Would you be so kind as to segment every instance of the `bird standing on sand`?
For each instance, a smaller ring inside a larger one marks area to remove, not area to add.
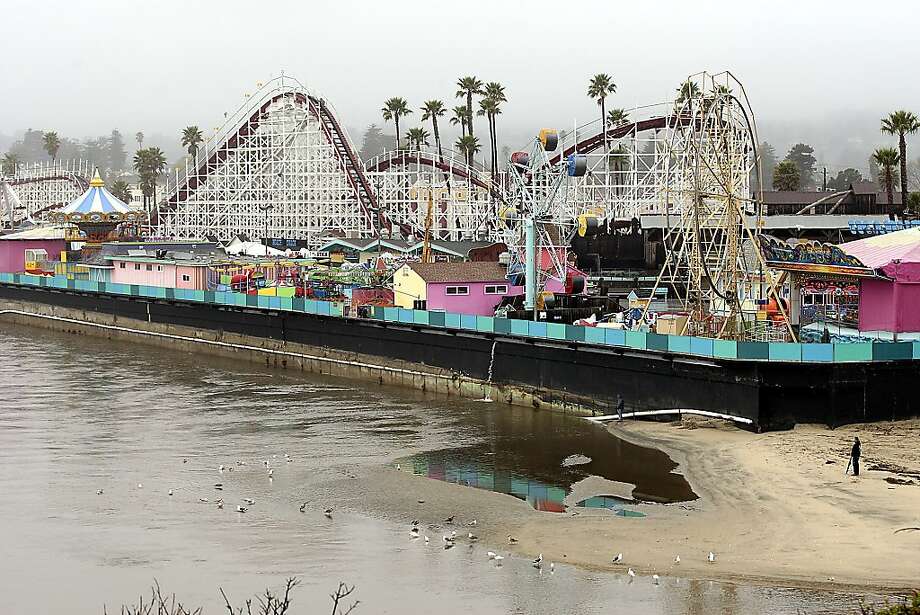
[[[508,544],[511,545],[515,544],[519,541],[518,540],[510,535],[508,535]]]
[[[217,503],[217,508],[222,510],[224,506],[222,501],[218,500]]]
[[[551,562],[550,565],[550,573],[553,574],[554,574],[554,568],[555,566],[553,562]]]
[[[169,497],[174,495],[174,492],[171,488],[168,492]]]
[[[467,524],[470,526],[476,527],[475,526],[477,525],[477,521],[478,520],[474,519]]]
[[[660,581],[660,578],[658,574],[653,574],[653,581],[655,585],[659,585]]]
[[[708,555],[708,562],[710,563],[714,563],[716,558],[714,552],[710,551]]]
[[[324,512],[324,514],[327,518],[332,519],[332,514],[333,510],[331,508],[327,508]]]
[[[137,487],[138,489],[142,489],[143,487],[142,483],[138,483]]]
[[[492,560],[495,559],[496,555],[497,555],[495,552],[489,551],[488,550],[487,555],[488,559]]]
[[[301,513],[304,513],[307,505],[307,502],[304,502],[300,507],[299,509]]]
[[[614,564],[619,564],[621,563],[623,559],[623,553],[619,553],[610,561]]]
[[[501,564],[504,559],[504,557],[500,555],[497,555],[493,558],[497,566],[501,566],[503,564]]]
[[[424,541],[427,545],[430,541],[430,540],[428,536],[426,534],[424,537]]]
[[[632,568],[628,568],[627,574],[630,578],[631,579],[635,578],[636,574]]]
[[[410,534],[411,538],[416,539],[420,536],[418,527],[412,527],[410,530]]]
[[[268,472],[268,477],[271,478],[273,477],[273,469],[269,469]]]
[[[444,520],[444,523],[453,523],[455,518],[455,515],[451,515]]]
[[[468,538],[470,541],[474,541],[478,540],[478,536],[477,536],[470,532],[468,532]]]
[[[103,493],[103,489],[98,489],[96,492],[97,495],[102,495]]]
[[[243,501],[248,504],[250,505],[254,505],[255,501],[253,499],[249,498],[243,498]]]
[[[532,565],[537,568],[541,568],[543,560],[543,556],[541,552],[537,558],[533,560]]]
[[[238,513],[243,513],[247,512],[248,509],[240,505],[238,505],[236,509]]]
[[[674,562],[675,565],[679,565],[681,560],[679,555],[676,555]]]

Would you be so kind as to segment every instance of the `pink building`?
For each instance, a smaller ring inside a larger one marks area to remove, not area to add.
[[[847,243],[838,246],[846,253],[859,259],[864,265],[875,270],[886,278],[864,278],[861,282],[859,305],[859,331],[920,332],[920,312],[917,308],[920,303],[920,228],[917,227]]]
[[[208,278],[208,262],[185,261],[136,256],[118,255],[113,255],[108,257],[113,266],[110,276],[110,281],[114,283],[201,290],[207,290]]]
[[[49,261],[59,261],[61,252],[66,250],[66,242],[64,238],[65,230],[57,227],[41,227],[0,236],[0,271],[10,273],[20,273],[25,271],[25,250],[46,250]]]
[[[408,263],[394,273],[394,304],[405,308],[421,307],[424,301],[425,309],[492,316],[496,307],[506,295],[522,294],[523,288],[511,285],[506,278],[506,268],[496,262],[444,262],[440,263]]]

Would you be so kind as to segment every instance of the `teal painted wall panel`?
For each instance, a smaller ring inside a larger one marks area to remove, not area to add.
[[[920,341],[916,341],[912,343],[913,347],[913,355],[912,355],[914,359],[920,359]]]
[[[769,346],[767,342],[738,342],[738,346],[737,355],[739,359],[746,359],[765,360],[769,359]]]
[[[667,340],[668,344],[668,351],[678,353],[686,353],[688,354],[692,352],[691,345],[692,338],[688,336],[669,335]]]
[[[331,314],[330,302],[326,301],[317,301],[317,314],[327,316]]]
[[[482,332],[490,333],[494,332],[494,318],[487,316],[477,315],[476,320],[476,327],[477,331]]]
[[[649,350],[668,351],[668,337],[670,336],[650,332],[646,334],[646,346]]]
[[[891,343],[875,343],[873,350],[873,360],[879,361],[892,360],[898,360],[911,359],[913,356],[913,344],[910,342],[893,342]]]
[[[625,340],[627,347],[639,349],[647,349],[647,333],[640,331],[625,331]]]
[[[404,308],[398,308],[398,319],[400,323],[414,324],[415,321],[414,318],[413,310]]]
[[[384,319],[391,322],[398,321],[399,308],[390,307],[386,307],[384,310]]]
[[[493,329],[495,333],[509,334],[511,331],[511,322],[509,319],[497,317],[493,319]]]
[[[834,357],[833,344],[802,344],[802,362],[832,362]]]
[[[461,321],[460,314],[455,313],[445,312],[445,326],[449,328],[459,329],[461,325]]]
[[[625,331],[621,329],[605,328],[605,345],[626,346],[626,338]]]
[[[280,309],[287,311],[293,311],[293,298],[289,297],[278,297]]]
[[[269,305],[271,309],[279,310],[281,306],[280,298],[276,296],[269,296]]]
[[[719,358],[737,358],[738,352],[737,342],[730,340],[713,340],[713,356]]]
[[[565,329],[565,339],[569,341],[577,341],[581,342],[585,341],[586,331],[589,327],[571,325],[563,325]]]
[[[430,325],[430,313],[425,310],[414,310],[414,323],[422,325]]]
[[[586,327],[584,333],[586,342],[594,344],[604,344],[605,342],[606,333],[604,328],[592,327]]]
[[[835,343],[833,346],[833,358],[834,362],[871,361],[873,357],[873,343]]]
[[[547,334],[547,323],[544,322],[528,321],[528,334],[533,337],[546,338]]]
[[[466,314],[460,314],[460,327],[464,329],[471,330],[476,330],[476,315]]]
[[[340,317],[344,317],[345,306],[345,302],[330,302],[330,316]]]
[[[566,338],[566,330],[564,324],[556,323],[546,323],[546,331],[545,336],[550,339],[565,340]]]
[[[529,321],[515,319],[511,321],[511,333],[514,335],[520,335],[524,336],[529,335]]]
[[[696,337],[691,337],[691,352],[692,354],[710,357],[714,356],[713,340],[712,339]]]
[[[802,359],[801,344],[793,343],[770,342],[768,348],[769,359],[776,361],[787,361],[800,362]]]
[[[428,317],[430,325],[442,327],[445,326],[445,313],[440,311],[430,311]]]

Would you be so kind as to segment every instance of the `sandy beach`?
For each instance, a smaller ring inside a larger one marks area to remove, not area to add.
[[[642,519],[619,518],[604,510],[579,509],[577,515],[538,512],[510,496],[450,484],[387,469],[356,477],[361,493],[353,507],[391,510],[393,515],[420,519],[432,539],[459,527],[442,523],[447,516],[456,515],[458,525],[475,518],[481,544],[520,558],[543,554],[546,560],[608,570],[632,568],[639,574],[848,590],[895,591],[920,587],[920,529],[920,514],[920,421],[855,425],[833,430],[820,426],[802,425],[791,431],[754,434],[712,421],[686,421],[682,423],[627,422],[608,428],[616,435],[632,442],[665,450],[680,465],[676,470],[687,478],[700,499],[683,505],[640,504],[631,507],[648,514]],[[851,442],[857,434],[864,444],[861,476],[844,475]],[[629,494],[628,485],[600,484],[577,486],[589,491]],[[624,553],[623,566],[610,564],[613,554]],[[707,562],[709,550],[716,554],[716,563]],[[508,546],[507,535],[513,535],[518,543]]]

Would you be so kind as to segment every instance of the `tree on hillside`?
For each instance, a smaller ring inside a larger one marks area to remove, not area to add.
[[[382,131],[377,124],[373,123],[368,126],[363,135],[362,140],[362,145],[359,154],[362,160],[366,162],[383,153],[386,149],[386,141]]]
[[[795,191],[799,189],[801,184],[801,177],[798,169],[794,162],[787,160],[778,163],[774,169],[772,177],[773,190],[784,191]]]
[[[906,135],[915,134],[920,128],[920,119],[912,112],[901,110],[892,113],[881,121],[881,129],[883,133],[898,135],[899,141],[900,182],[902,197],[905,203],[908,195],[908,183],[906,141]]]
[[[127,154],[124,139],[118,129],[113,129],[110,134],[107,145],[108,154],[107,167],[112,170],[119,171],[124,170],[127,159]]]
[[[859,170],[852,168],[848,168],[838,172],[836,176],[828,180],[827,187],[832,190],[837,191],[843,191],[848,190],[851,184],[855,183],[862,182],[863,178]]]
[[[798,143],[791,148],[787,154],[786,159],[794,163],[799,172],[800,182],[800,186],[804,188],[814,188],[814,179],[816,168],[816,159],[814,155],[814,149],[809,145],[802,143]]]
[[[181,136],[181,145],[186,148],[189,155],[192,159],[195,159],[200,145],[203,141],[203,136],[201,131],[197,125],[194,125],[183,128]]]
[[[601,130],[603,137],[603,152],[607,152],[607,137],[606,133],[607,121],[605,102],[608,95],[616,92],[616,86],[611,76],[605,73],[600,73],[595,75],[591,78],[587,92],[588,97],[594,99],[600,107],[601,121]]]
[[[391,97],[385,101],[382,111],[382,116],[385,121],[394,121],[395,126],[396,144],[397,151],[401,146],[400,126],[400,118],[405,116],[413,112],[409,108],[406,100],[400,97]]]
[[[54,162],[61,145],[61,140],[56,132],[51,131],[49,132],[45,132],[43,136],[43,147],[46,152],[51,158],[52,162]]]
[[[885,187],[887,196],[888,206],[888,214],[890,219],[893,220],[897,217],[898,210],[894,202],[893,193],[893,187],[897,177],[897,170],[900,160],[899,151],[893,148],[888,147],[877,149],[873,155],[873,160],[878,166],[880,173],[880,177]]]
[[[14,174],[17,166],[21,164],[21,161],[17,155],[11,151],[5,154],[0,162],[0,173],[8,175]]]
[[[483,83],[479,79],[474,76],[469,76],[458,79],[457,84],[458,89],[456,93],[456,98],[466,98],[466,112],[465,117],[467,124],[467,130],[465,134],[472,136],[474,135],[473,124],[473,95],[477,95],[482,94]]]
[[[779,161],[776,155],[775,148],[765,141],[760,144],[758,149],[758,153],[760,157],[761,175],[763,182],[763,190],[774,190],[772,181],[774,170]],[[757,189],[756,181],[753,181],[752,188]],[[756,179],[756,173],[753,179]]]

